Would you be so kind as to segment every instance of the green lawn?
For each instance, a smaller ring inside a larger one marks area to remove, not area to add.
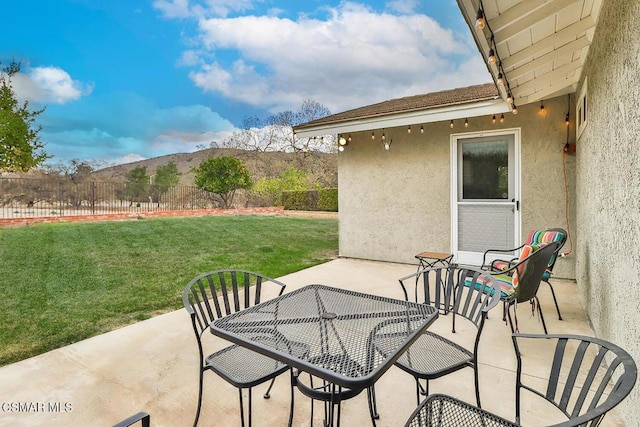
[[[271,277],[277,277],[336,258],[338,247],[338,220],[263,216],[232,216],[225,217],[173,218],[91,223],[56,223],[13,228],[0,228],[0,344],[0,366],[48,351],[161,313],[182,308],[181,292],[190,279],[200,273],[221,268],[238,268],[259,272]]]

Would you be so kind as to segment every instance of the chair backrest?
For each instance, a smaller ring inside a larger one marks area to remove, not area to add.
[[[211,322],[221,317],[251,306],[260,303],[264,290],[265,285],[275,286],[277,295],[281,295],[286,287],[283,283],[254,272],[239,270],[227,269],[213,271],[196,276],[186,286],[183,293],[183,305],[192,318],[193,325],[199,344],[202,333],[208,329]]]
[[[471,268],[460,268],[454,265],[444,267],[437,267],[425,269],[399,279],[401,285],[405,294],[405,298],[408,299],[407,287],[415,287],[415,301],[431,305],[446,312],[452,312],[467,319],[480,329],[487,315],[488,311],[497,305],[500,301],[500,288],[494,277],[485,271]]]
[[[514,277],[514,285],[517,302],[521,302],[528,301],[535,297],[541,281],[551,258],[557,251],[559,244],[558,242],[552,242],[536,250],[519,263],[516,268],[517,280]]]
[[[553,255],[549,263],[547,270],[552,271],[554,267],[560,251],[566,242],[568,236],[566,230],[559,228],[551,228],[546,231],[546,233],[556,233],[552,241],[558,242],[559,246]]]
[[[559,334],[553,335],[521,334],[515,333],[512,337],[517,359],[516,398],[516,422],[520,423],[520,406],[522,389],[528,390],[551,403],[565,414],[569,420],[555,425],[564,427],[575,426],[597,426],[605,414],[625,399],[635,385],[637,374],[637,367],[631,356],[623,349],[609,342],[591,337]],[[528,361],[528,354],[539,362],[541,349],[549,349],[547,372],[534,371],[535,379],[527,379],[528,384],[523,384],[523,376],[533,372],[525,370],[529,365],[522,361]],[[521,349],[527,345],[524,359]],[[549,341],[546,346],[541,340]]]
[[[548,244],[554,242],[558,242],[559,244],[558,248],[549,261],[548,270],[551,272],[556,262],[558,253],[567,241],[567,232],[561,228],[552,228],[544,231],[538,230],[532,230],[527,237],[526,241],[523,243],[526,245],[537,245],[539,246]]]

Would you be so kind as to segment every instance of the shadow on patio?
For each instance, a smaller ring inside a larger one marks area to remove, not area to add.
[[[0,403],[0,426],[109,426],[139,411],[150,412],[152,427],[192,425],[197,400],[198,354],[189,317],[184,310],[178,310],[20,362],[0,368]],[[480,384],[483,408],[513,421],[515,415],[514,393],[516,364],[509,328],[501,319],[501,305],[490,314],[480,345]],[[339,259],[279,278],[287,285],[286,292],[307,284],[318,283],[402,299],[403,295],[397,279],[415,271],[416,266],[349,259]],[[393,366],[376,384],[376,389],[380,419],[377,426],[402,426],[416,406],[414,378]],[[594,336],[579,299],[575,282],[555,279],[554,284],[564,321],[558,320],[548,286],[542,283],[539,295],[550,333],[567,333]],[[205,373],[203,406],[199,425],[240,425],[237,391],[213,373]],[[260,397],[269,384],[255,388],[253,406],[254,426],[286,426],[288,419],[290,378],[286,373],[277,379],[269,401]],[[472,369],[465,369],[430,383],[430,392],[449,394],[469,402],[475,402]],[[370,425],[365,393],[342,404],[342,426]],[[548,406],[526,395],[523,401],[523,422],[527,425],[544,425]],[[531,317],[527,304],[521,304],[518,310],[520,332],[543,333],[538,317]],[[296,391],[294,426],[309,426],[310,401]],[[30,412],[13,412],[6,404],[11,402],[32,403]],[[615,411],[605,416],[602,426],[624,425]],[[317,402],[314,423],[321,426],[322,408]]]

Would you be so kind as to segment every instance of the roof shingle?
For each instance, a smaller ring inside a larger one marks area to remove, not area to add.
[[[494,82],[472,86],[394,99],[342,112],[295,126],[294,130],[306,129],[321,125],[333,124],[367,118],[381,117],[448,106],[477,102],[484,100],[495,99],[500,96]]]

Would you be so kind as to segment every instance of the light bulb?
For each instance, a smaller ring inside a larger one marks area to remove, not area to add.
[[[513,97],[511,93],[509,92],[507,97],[507,101],[509,104],[513,104]]]
[[[504,77],[502,73],[499,73],[497,79],[497,83],[501,85],[504,85]]]
[[[372,132],[371,137],[372,140],[375,140],[375,136],[374,132]]]
[[[452,128],[454,128],[454,123],[452,119],[450,122],[450,128],[454,129]]]
[[[501,114],[500,121],[500,123],[504,123],[505,119],[504,114]]]
[[[338,147],[339,152],[343,152],[345,149],[345,147],[341,145],[341,146]]]
[[[496,122],[496,115],[494,114],[492,118],[492,123],[495,124]]]
[[[411,126],[408,126],[407,131],[408,134],[411,134]]]
[[[422,124],[420,130],[421,134],[424,134],[424,128]]]
[[[347,144],[347,140],[343,137],[340,137],[339,140],[339,145],[341,146],[345,146]]]
[[[464,125],[466,129],[469,125],[468,120],[468,119],[465,118],[465,120]]]
[[[489,64],[495,64],[496,60],[495,52],[493,48],[489,50],[488,58],[487,60]]]
[[[483,11],[479,8],[477,12],[475,25],[477,30],[482,30],[486,27],[486,22]]]
[[[514,115],[518,114],[518,109],[516,105],[514,104],[513,103],[513,108],[512,112]]]
[[[541,101],[539,112],[539,115],[543,117],[545,117],[547,115],[547,111],[543,103],[543,101]]]

